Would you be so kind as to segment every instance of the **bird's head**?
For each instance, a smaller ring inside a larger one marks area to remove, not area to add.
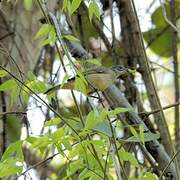
[[[122,65],[115,65],[117,66],[113,66],[112,69],[116,74],[117,76],[117,78],[121,76],[123,76],[127,75],[128,71],[128,68],[127,68]]]

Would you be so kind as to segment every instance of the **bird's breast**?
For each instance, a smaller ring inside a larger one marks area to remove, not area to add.
[[[91,74],[87,76],[87,80],[90,85],[91,86],[96,89],[100,91],[104,91],[106,89],[112,84],[113,84],[113,77],[108,74],[98,73],[100,74]]]

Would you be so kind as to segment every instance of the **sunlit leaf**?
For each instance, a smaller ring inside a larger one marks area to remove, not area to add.
[[[4,77],[8,75],[8,73],[4,70],[0,70],[0,77]]]
[[[115,108],[115,109],[108,112],[108,115],[115,115],[126,112],[129,110],[127,108],[117,107],[119,108]]]
[[[90,3],[88,10],[89,12],[89,16],[90,22],[92,19],[93,15],[95,15],[100,21],[100,10],[97,4],[93,1]]]
[[[61,142],[61,139],[64,138],[65,134],[66,134],[66,130],[62,128],[57,129],[54,133],[53,132],[51,136],[53,143],[56,143]]]
[[[131,133],[135,136],[133,137],[139,138],[139,136],[137,132],[133,126],[129,126]]]
[[[87,87],[85,83],[80,77],[76,77],[75,80],[75,90],[82,92],[83,94],[87,94]]]
[[[68,140],[66,138],[62,143],[67,150],[71,151],[72,150],[72,146]]]
[[[136,159],[133,155],[134,154],[125,151],[124,148],[121,148],[118,152],[121,159],[121,160],[125,161],[129,161],[131,164],[132,165],[136,166],[137,168],[139,165]]]
[[[4,83],[0,85],[0,91],[3,91],[10,90],[17,86],[16,83],[17,82],[13,79],[11,79],[4,82]]]
[[[159,27],[163,27],[167,26],[167,22],[165,20],[163,13],[162,7],[160,5],[152,14],[151,16],[152,22],[155,26]],[[169,14],[169,9],[168,12]]]
[[[153,174],[149,172],[146,172],[144,176],[139,178],[139,180],[157,180],[157,177]]]
[[[33,0],[24,0],[24,5],[26,10],[30,10],[32,7]]]
[[[73,0],[71,4],[70,12],[69,12],[71,16],[77,9],[78,9],[80,5],[82,0]]]
[[[76,72],[77,74],[80,78],[85,84],[85,85],[89,85],[88,84],[83,74],[84,73],[82,73],[78,70],[76,68]]]
[[[72,35],[64,35],[63,37],[68,40],[71,41],[77,41],[75,42],[81,41]]]
[[[102,65],[100,61],[100,60],[93,58],[94,59],[90,59],[86,60],[87,63],[94,64],[98,66],[101,66]]]
[[[1,160],[5,161],[4,160],[10,157],[13,157],[19,161],[21,161],[21,163],[24,159],[23,153],[22,150],[22,141],[17,141],[15,142],[10,144],[4,153]]]
[[[146,142],[159,139],[160,137],[160,135],[158,134],[153,133],[149,132],[145,133],[144,134],[144,142]],[[133,136],[129,137],[129,138],[125,140],[126,139],[119,139],[119,141],[126,142],[141,142],[140,137],[139,139],[139,135],[138,137]]]
[[[61,121],[61,119],[59,118],[54,118],[54,119],[47,121],[46,122],[44,126],[45,127],[58,125]]]
[[[36,34],[34,38],[36,39],[46,36],[44,35],[48,35],[48,34],[53,28],[53,26],[49,24],[43,24],[39,30]]]
[[[68,0],[64,0],[63,2],[63,6],[62,10],[67,10],[68,4]]]
[[[142,143],[144,144],[145,143],[144,130],[144,125],[142,124],[140,124],[139,129],[139,137]]]
[[[82,169],[84,166],[84,162],[83,164],[82,160],[79,160],[75,161],[71,163],[70,162],[69,175],[76,173],[78,169],[79,170]]]
[[[94,128],[96,125],[95,123],[96,119],[96,115],[95,111],[91,111],[87,116],[86,118],[85,127],[88,129]]]
[[[28,86],[33,92],[37,93],[41,93],[45,92],[47,88],[46,87],[45,83],[43,81],[37,80],[33,80],[28,82],[27,81],[26,86]]]
[[[152,29],[148,31],[143,33],[144,38],[148,45],[150,42],[150,46],[149,47],[152,51],[160,56],[166,57],[170,57],[172,54],[172,49],[171,51],[172,45],[172,34],[170,30],[170,29],[163,30],[162,28],[154,29]]]
[[[100,123],[106,119],[107,119],[107,116],[109,112],[107,108],[103,108],[101,111],[100,113],[99,111],[99,114],[97,118],[97,123]]]
[[[23,168],[22,166],[18,166],[17,164],[17,160],[12,157],[10,157],[6,159],[5,160],[0,162],[0,177],[7,177],[12,175],[19,174],[22,172]]]
[[[63,88],[64,85],[67,80],[69,79],[69,76],[66,72],[65,74],[62,81],[60,88],[60,89]]]
[[[37,78],[35,74],[31,71],[28,71],[27,74],[29,80],[35,80]]]

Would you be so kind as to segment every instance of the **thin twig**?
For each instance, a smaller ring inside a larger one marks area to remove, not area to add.
[[[35,96],[34,98],[36,97],[38,99],[42,102],[42,104],[46,106],[53,112],[57,115],[57,117],[61,118],[62,122],[63,122],[70,128],[71,128],[74,133],[81,139],[78,133],[73,127],[72,125],[68,123],[64,117],[56,111],[49,105],[48,104],[45,100],[44,100],[36,93],[23,82],[19,79],[13,74],[5,68],[4,67],[0,65],[0,68],[7,72],[10,76],[26,88]]]
[[[1,37],[0,36],[0,41],[12,35],[14,35],[14,32],[10,32],[6,34]]]
[[[163,170],[159,178],[159,180],[161,180],[165,172],[170,165],[176,157],[180,152],[180,148],[173,156],[167,165]]]
[[[150,112],[140,112],[137,114],[141,115],[145,115],[148,116],[152,114],[157,113],[161,111],[160,109],[156,109]],[[164,110],[175,107],[180,105],[180,102],[176,102],[176,103],[162,107],[163,111]]]
[[[26,112],[18,111],[20,112],[16,111],[12,111],[8,112],[9,111],[5,112],[2,112],[1,111],[0,116],[2,116],[10,114],[14,114],[23,115],[27,115],[27,113]]]
[[[168,19],[166,9],[164,2],[161,1],[163,0],[159,0],[160,4],[162,8],[163,14],[165,20],[175,31],[179,33],[180,32],[178,28]]]
[[[58,153],[55,154],[49,157],[48,158],[41,161],[35,164],[30,167],[25,171],[19,175],[19,177],[25,174],[29,171],[34,168],[36,168],[41,165],[45,163],[50,160],[51,160],[56,156],[60,154]]]
[[[174,74],[174,71],[166,67],[165,66],[158,63],[150,60],[150,63],[153,64],[154,64],[169,72]],[[178,78],[180,78],[180,75],[178,75]]]

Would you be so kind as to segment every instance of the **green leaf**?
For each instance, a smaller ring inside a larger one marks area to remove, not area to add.
[[[112,137],[112,133],[111,128],[108,121],[104,121],[102,122],[92,129],[94,130],[104,134],[105,135],[109,137]]]
[[[144,176],[139,178],[139,180],[157,180],[157,177],[153,174],[149,172],[146,172]]]
[[[96,147],[96,149],[99,145],[100,146],[102,147],[104,144],[105,143],[101,140],[83,140],[85,141],[81,142],[82,145],[86,147],[92,144],[97,146]]]
[[[37,39],[46,36],[44,35],[48,35],[48,34],[51,30],[52,32],[53,26],[49,24],[43,24],[39,30],[36,34],[34,38],[35,39]]]
[[[8,75],[8,73],[4,70],[0,70],[0,77],[4,77]]]
[[[135,136],[133,137],[139,138],[139,136],[137,132],[133,126],[129,126],[131,133]]]
[[[27,86],[36,93],[41,93],[45,92],[47,88],[46,87],[45,83],[43,81],[37,80],[31,80],[33,81],[29,81],[26,83],[26,87]]]
[[[67,139],[67,138],[62,142],[65,148],[70,151],[72,150],[72,146],[68,140]]]
[[[54,132],[51,136],[53,143],[57,143],[61,142],[64,137],[66,134],[66,130],[62,128],[60,128]]]
[[[79,77],[85,84],[87,87],[88,84],[84,76],[80,71],[76,69],[76,72]]]
[[[84,32],[87,32],[83,34],[83,39],[85,43],[90,49],[90,45],[89,41],[91,37],[98,38],[99,36],[99,35],[96,29],[90,21],[88,16],[81,16],[82,21],[83,22],[81,23],[86,25],[84,26],[83,27]],[[81,37],[81,31],[79,26],[77,22],[75,25],[75,27],[77,30],[78,36],[76,37]],[[101,22],[100,24],[100,28],[103,28],[103,24]],[[111,60],[109,56],[108,62],[111,61],[112,61],[112,58]]]
[[[49,39],[42,40],[38,45],[38,47],[42,47],[51,43],[51,39],[47,38]]]
[[[100,21],[100,10],[97,4],[93,1],[94,2],[91,2],[88,9],[89,13],[89,18],[91,22],[93,15],[95,15]]]
[[[52,143],[52,139],[51,139],[46,135],[45,135],[41,137],[30,137],[25,140],[30,143],[31,143],[32,147],[39,149],[41,153],[44,153],[45,149],[47,150],[49,145],[53,144]]]
[[[160,6],[152,13],[151,18],[152,22],[155,26],[159,28],[160,26],[161,28],[167,26],[167,22],[165,20],[163,13],[162,7]],[[169,7],[168,10],[169,11]],[[169,14],[169,12],[167,13]]]
[[[131,177],[127,180],[138,180],[134,177]]]
[[[32,7],[32,5],[33,1],[31,0],[24,0],[24,5],[26,10],[30,10]]]
[[[72,161],[70,164],[69,168],[67,170],[67,175],[66,179],[70,180],[69,179],[68,177],[69,177],[75,173],[79,170],[81,169],[85,166],[82,161],[83,160],[75,160],[77,161]]]
[[[8,115],[6,120],[6,124],[7,138],[10,143],[13,143],[19,140],[21,135],[22,121],[19,115],[11,114],[13,115]],[[14,123],[15,122],[17,123]]]
[[[91,59],[86,60],[87,63],[94,64],[98,66],[101,66],[102,65],[100,61],[101,60],[99,60],[95,58]]]
[[[87,129],[91,129],[95,127],[97,125],[95,123],[96,119],[97,115],[96,117],[96,112],[95,111],[91,111],[87,116],[86,119],[85,126]]]
[[[79,91],[86,95],[87,93],[87,87],[85,83],[80,77],[76,76],[75,81],[75,90]]]
[[[71,15],[78,9],[80,5],[82,0],[73,0],[70,7],[70,13],[69,11],[70,15]]]
[[[16,159],[12,158],[14,157],[10,157],[6,159],[5,160],[0,162],[0,177],[7,177],[12,175],[19,174],[22,172],[23,168],[22,166],[18,166],[16,165],[17,163]]]
[[[150,132],[146,133],[144,133],[144,142],[146,142],[159,139],[160,137],[160,135],[159,134],[155,134]],[[118,139],[123,142],[141,142],[139,137],[131,136],[133,137],[129,137],[128,139],[125,140],[121,139]]]
[[[67,10],[68,6],[68,0],[64,0],[63,3],[62,11],[63,10]]]
[[[81,41],[72,35],[64,35],[63,37],[70,41],[74,41],[78,42]]]
[[[159,133],[155,134],[156,133],[146,132],[148,133],[144,133],[144,141],[146,142],[159,139],[160,138],[160,134]]]
[[[168,57],[172,56],[172,49],[171,51],[172,45],[172,34],[170,29],[168,29],[164,31],[163,29],[164,28],[154,28],[156,29],[152,29],[143,33],[143,36],[148,45],[149,42],[150,44],[149,48],[155,53],[160,56],[164,57]],[[164,32],[162,33],[163,30]],[[179,40],[178,41],[179,43]]]
[[[124,148],[121,148],[118,152],[120,156],[120,159],[124,161],[128,161],[132,164],[130,165],[134,165],[134,166],[138,167],[139,165],[136,159],[133,155],[133,154],[130,153],[125,151]]]
[[[79,155],[79,150],[81,145],[79,144],[75,146],[73,146],[73,149],[69,152],[68,157],[69,159],[73,159],[74,157]]]
[[[150,44],[149,48],[155,53],[160,56],[167,57],[168,59],[171,55],[172,57],[172,29],[168,24],[165,19],[162,8],[160,5],[152,14],[151,16],[152,22],[154,25],[154,27],[148,31],[143,33],[144,38],[148,45],[150,42]],[[180,1],[175,1],[175,8],[177,18],[180,14]],[[170,7],[168,3],[163,4],[166,8],[167,17],[168,17],[170,21]],[[180,42],[178,37],[178,43]]]
[[[53,27],[49,33],[48,39],[50,40],[50,45],[54,45],[56,41],[56,33],[54,28]]]
[[[0,85],[0,91],[2,91],[11,90],[17,86],[16,83],[17,82],[13,79],[11,79],[4,82],[4,83]]]
[[[81,172],[78,177],[79,180],[85,180],[83,179],[89,177],[85,175],[87,174],[89,170],[86,168],[82,171]]]
[[[3,161],[8,158],[13,156],[13,157],[15,156],[17,160],[22,162],[24,159],[23,153],[22,150],[22,141],[17,141],[15,142],[10,144],[4,153],[1,160]]]
[[[126,108],[117,107],[119,108],[115,108],[115,109],[108,112],[109,117],[111,115],[118,115],[116,114],[127,112],[129,110]]]
[[[107,116],[109,112],[107,108],[103,108],[99,115],[98,116],[97,120],[95,121],[98,123],[100,123],[106,119],[107,119]]]
[[[144,145],[145,141],[144,137],[145,139],[144,134],[144,125],[142,124],[140,124],[139,128],[140,134],[139,132],[139,137],[142,143],[143,143]]]
[[[66,72],[65,74],[62,81],[60,88],[60,89],[63,88],[64,85],[67,79],[68,81],[69,77],[69,76]]]
[[[29,80],[36,80],[37,78],[33,72],[32,71],[28,71],[27,75]]]
[[[55,118],[51,120],[49,120],[47,121],[44,126],[45,127],[58,125],[61,121],[61,119],[59,118]]]

